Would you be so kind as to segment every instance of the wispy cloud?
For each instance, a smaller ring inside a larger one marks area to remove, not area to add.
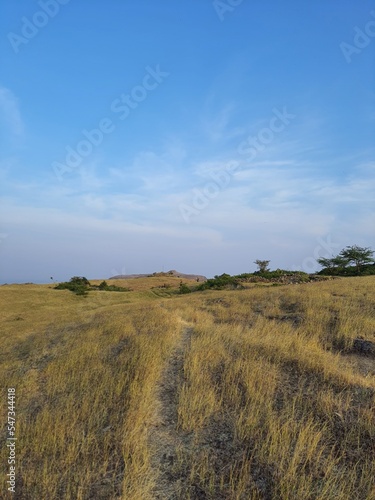
[[[0,121],[5,131],[9,133],[14,136],[19,136],[23,134],[24,130],[24,124],[22,119],[18,100],[12,91],[4,87],[0,87]]]
[[[215,143],[224,139],[227,140],[234,137],[243,131],[241,129],[230,127],[232,117],[235,110],[235,106],[233,103],[225,106],[218,110],[204,112],[201,119],[202,127],[205,136],[211,141]]]

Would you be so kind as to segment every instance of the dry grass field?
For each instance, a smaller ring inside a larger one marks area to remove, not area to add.
[[[0,411],[2,422],[7,422],[6,387],[16,388],[16,496],[7,493],[4,478],[0,497],[26,500],[85,499],[127,499],[131,500],[176,499],[375,500],[375,356],[354,351],[353,340],[360,338],[375,342],[375,277],[347,278],[308,284],[269,287],[256,285],[245,290],[209,291],[178,295],[179,278],[153,278],[114,282],[132,289],[128,292],[91,292],[84,298],[65,290],[53,290],[49,285],[7,285],[0,287],[0,377],[4,395]],[[0,461],[7,470],[8,450],[3,446]],[[7,434],[5,424],[1,429],[3,444]]]

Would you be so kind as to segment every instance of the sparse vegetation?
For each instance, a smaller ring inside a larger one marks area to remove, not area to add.
[[[239,282],[249,288],[238,290],[215,290],[209,287],[199,293],[179,296],[179,279],[160,277],[160,286],[171,283],[174,293],[162,298],[154,294],[155,278],[139,280],[139,289],[127,294],[89,293],[83,302],[42,285],[5,286],[0,288],[1,323],[0,350],[2,354],[0,369],[1,385],[16,387],[17,423],[17,485],[19,498],[113,499],[152,500],[162,490],[166,498],[248,499],[319,500],[375,499],[375,467],[372,455],[375,444],[375,360],[372,349],[375,338],[374,277],[349,278],[290,286],[260,287],[242,275]],[[167,421],[172,430],[168,444],[156,429],[165,427],[169,410],[166,405],[173,405],[177,420]],[[177,377],[164,391],[174,390],[169,400],[161,399],[160,382],[167,383],[169,377]],[[371,347],[366,352],[356,348],[362,338]],[[0,451],[2,463],[7,463],[6,447]],[[231,277],[224,275],[216,278],[231,285]],[[5,422],[4,404],[0,416]],[[127,286],[126,280],[115,283]],[[189,337],[181,340],[188,329]]]

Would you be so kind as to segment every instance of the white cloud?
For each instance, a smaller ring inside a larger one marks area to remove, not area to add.
[[[143,272],[143,261],[151,266],[162,256],[176,263],[167,267],[186,270],[185,265],[196,272],[195,258],[202,273],[244,272],[255,258],[271,258],[273,265],[282,267],[301,266],[304,258],[314,254],[318,238],[328,234],[342,245],[355,243],[371,246],[369,230],[374,221],[370,213],[375,185],[373,180],[374,162],[365,159],[372,155],[362,154],[346,160],[351,167],[344,176],[336,167],[340,159],[334,159],[335,167],[331,169],[328,159],[305,154],[313,145],[307,145],[300,139],[275,142],[247,166],[243,158],[237,157],[235,149],[225,156],[204,154],[201,160],[190,160],[185,147],[166,147],[162,152],[142,151],[131,161],[113,164],[97,161],[87,164],[58,183],[56,179],[46,176],[39,185],[8,179],[6,184],[11,188],[10,197],[3,205],[4,213],[8,214],[5,230],[9,235],[9,247],[22,238],[21,234],[31,234],[30,238],[36,246],[39,235],[49,235],[48,247],[60,249],[61,240],[69,255],[76,253],[83,255],[89,247],[93,267],[97,258],[105,267],[102,276],[106,276],[112,267],[128,264],[120,258],[123,247],[137,265],[133,272]],[[192,204],[193,189],[203,190],[206,184],[212,182],[211,173],[221,171],[232,160],[241,164],[230,180],[187,225],[183,219],[179,207],[181,203]],[[116,254],[116,264],[106,264],[106,254]],[[70,269],[72,257],[63,257],[65,268]]]
[[[109,178],[113,185],[121,186],[125,192],[133,192],[145,193],[156,192],[160,193],[169,191],[176,188],[186,174],[182,167],[186,156],[186,152],[183,147],[172,146],[166,148],[163,152],[159,153],[152,151],[140,151],[130,163],[108,168]]]
[[[173,225],[161,222],[156,223],[150,215],[146,221],[138,222],[125,214],[120,218],[115,217],[107,218],[91,211],[87,211],[81,206],[81,210],[76,210],[72,213],[60,208],[38,208],[31,206],[22,206],[15,204],[10,200],[5,200],[2,207],[8,215],[6,225],[10,228],[30,228],[30,220],[33,230],[51,232],[75,230],[94,231],[100,236],[113,234],[143,235],[155,237],[167,236],[186,240],[193,239],[202,239],[209,243],[214,243],[219,236],[218,230],[196,227],[188,227],[184,224],[177,223]],[[95,209],[102,209],[101,200],[92,199],[92,203],[96,204]]]

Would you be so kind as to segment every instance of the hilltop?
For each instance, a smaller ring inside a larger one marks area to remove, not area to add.
[[[151,274],[139,274],[119,275],[113,276],[108,279],[130,279],[141,278],[162,277],[171,277],[171,276],[185,279],[198,281],[203,282],[207,280],[207,279],[204,275],[188,274],[182,273],[175,270],[171,270],[167,272],[155,272]]]

